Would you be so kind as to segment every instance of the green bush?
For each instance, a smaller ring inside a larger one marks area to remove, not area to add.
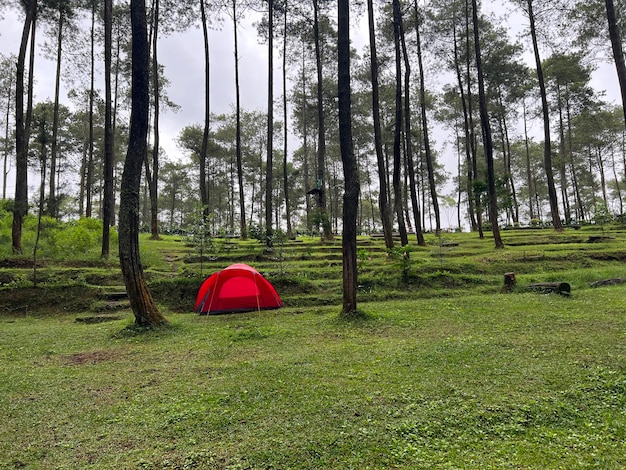
[[[38,254],[39,258],[56,259],[79,259],[88,256],[99,256],[102,238],[102,220],[90,218],[82,218],[78,220],[67,222],[61,222],[48,216],[42,216],[40,222],[37,216],[30,214],[25,217],[22,232],[22,244],[24,256],[28,256],[32,253],[37,237],[38,226],[40,223]],[[12,234],[12,223],[13,217],[12,212],[5,210],[6,204],[1,204],[0,209],[0,257],[7,258],[13,255],[11,246]],[[118,240],[116,230],[112,229],[110,233],[110,240],[111,246],[117,246]]]

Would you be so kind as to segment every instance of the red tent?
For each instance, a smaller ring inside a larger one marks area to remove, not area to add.
[[[283,305],[278,294],[272,285],[255,269],[245,264],[234,264],[220,271],[216,272],[204,281],[199,290],[194,311],[203,314],[208,314],[253,311],[255,310],[279,308]]]

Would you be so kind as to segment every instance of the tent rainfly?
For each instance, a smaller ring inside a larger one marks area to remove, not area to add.
[[[281,308],[283,304],[278,294],[270,282],[251,266],[239,263],[229,266],[221,271],[216,272],[205,280],[199,289],[194,311],[201,314],[209,314],[242,312],[266,309]]]

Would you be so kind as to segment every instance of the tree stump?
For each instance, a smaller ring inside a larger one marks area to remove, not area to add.
[[[544,283],[539,283],[531,284],[527,286],[528,289],[533,291],[545,293],[549,293],[554,292],[563,295],[569,295],[571,291],[571,287],[568,283],[564,282],[546,282]]]
[[[503,292],[511,292],[516,287],[517,283],[516,279],[515,274],[514,272],[509,272],[504,274],[504,281]]]

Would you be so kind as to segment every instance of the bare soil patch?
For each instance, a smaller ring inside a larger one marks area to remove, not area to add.
[[[74,366],[87,365],[94,365],[100,363],[113,361],[121,357],[122,355],[119,351],[111,350],[101,350],[99,351],[94,351],[84,352],[61,356],[62,360],[65,364]]]

